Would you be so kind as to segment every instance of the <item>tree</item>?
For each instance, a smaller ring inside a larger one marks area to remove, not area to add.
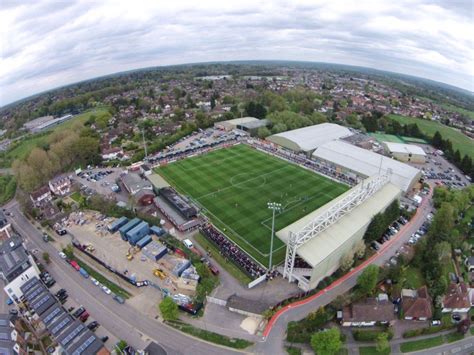
[[[352,266],[354,262],[354,255],[350,250],[349,252],[343,255],[340,262],[340,267],[343,272],[347,272]]]
[[[315,333],[311,338],[311,346],[315,352],[319,355],[331,355],[336,353],[341,349],[342,343],[340,337],[340,332],[338,328],[333,327],[333,328]]]
[[[50,257],[49,253],[45,252],[42,255],[43,259],[47,265],[48,264],[50,263]]]
[[[160,302],[159,307],[160,311],[164,320],[177,320],[179,315],[178,308],[177,304],[175,303],[171,297],[166,297]]]
[[[363,240],[359,240],[355,245],[353,249],[354,251],[355,256],[360,259],[361,259],[365,256],[366,248],[365,244]]]
[[[73,259],[74,255],[74,248],[72,244],[68,244],[63,250],[64,254],[66,255],[68,259]]]
[[[388,333],[384,332],[383,332],[379,334],[378,335],[376,339],[376,350],[381,353],[384,352],[389,349],[390,345],[388,339]]]
[[[375,289],[378,280],[379,272],[379,267],[372,264],[365,268],[361,275],[357,278],[357,285],[361,294],[364,295],[371,295]]]
[[[257,131],[257,136],[260,138],[264,138],[270,135],[271,134],[270,130],[266,127],[259,127]]]
[[[443,140],[441,135],[439,131],[436,131],[434,135],[433,136],[432,141],[432,145],[437,148],[439,149],[440,148],[442,144],[442,140]]]

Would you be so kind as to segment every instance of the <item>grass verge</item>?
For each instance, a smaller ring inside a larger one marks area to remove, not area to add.
[[[381,352],[377,351],[376,347],[372,346],[368,346],[364,347],[360,347],[359,350],[359,354],[362,355],[389,355],[391,351],[390,352],[390,348],[386,350]]]
[[[441,345],[444,343],[444,337],[441,335],[435,337],[407,342],[400,344],[400,349],[402,353],[404,353],[416,351],[424,349],[430,348]]]
[[[202,247],[206,250],[211,252],[212,258],[223,268],[228,272],[235,278],[244,285],[246,285],[252,281],[250,277],[249,277],[244,273],[232,262],[226,259],[221,255],[219,251],[215,245],[202,235],[199,233],[194,237],[201,247]]]
[[[75,261],[84,269],[87,271],[90,276],[94,278],[102,284],[109,288],[112,292],[122,297],[127,299],[131,297],[131,294],[120,286],[109,280],[104,276],[100,273],[81,260],[80,260],[75,257]]]
[[[254,343],[243,339],[227,337],[227,336],[201,329],[185,323],[178,321],[169,321],[165,323],[183,332],[199,338],[206,341],[216,344],[225,346],[237,349],[244,349],[252,345]]]
[[[455,332],[445,335],[445,336],[447,343],[450,343],[458,341],[464,338],[464,334],[458,333],[459,332]]]

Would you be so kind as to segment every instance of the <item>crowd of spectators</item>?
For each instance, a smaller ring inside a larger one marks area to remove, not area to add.
[[[313,160],[309,159],[303,155],[292,152],[288,150],[284,150],[283,148],[275,148],[274,146],[267,144],[255,139],[251,141],[251,145],[255,148],[263,150],[273,155],[305,167],[316,172],[332,178],[352,186],[356,185],[359,182],[355,178],[343,173],[337,172],[335,168],[324,165]]]
[[[228,259],[229,259],[239,266],[240,268],[250,276],[255,279],[266,273],[266,270],[255,262],[250,257],[215,228],[211,224],[207,224],[207,225],[201,228],[201,232],[217,246],[221,254]]]

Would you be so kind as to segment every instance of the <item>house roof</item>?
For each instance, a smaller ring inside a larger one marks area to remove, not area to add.
[[[48,193],[50,193],[50,190],[48,186],[44,186],[32,192],[30,195],[33,200],[36,200],[42,196]]]
[[[371,298],[361,302],[355,303],[348,307],[344,307],[343,316],[344,321],[359,322],[377,322],[390,321],[395,319],[394,308],[393,304],[389,301],[379,301],[375,298]]]
[[[417,290],[402,290],[402,307],[405,317],[418,318],[426,318],[428,319],[432,317],[432,309],[431,305],[432,301],[428,293],[427,287],[424,286]],[[414,291],[411,295],[403,291]]]
[[[233,295],[228,298],[226,306],[229,308],[233,308],[236,309],[255,314],[261,314],[268,309],[268,305],[264,303],[260,302],[256,300],[251,300],[235,295]]]
[[[455,309],[470,308],[470,304],[469,300],[467,287],[465,283],[462,282],[458,284],[454,283],[449,284],[448,290],[443,298],[442,304],[444,308]]]
[[[20,274],[30,266],[28,262],[28,255],[25,248],[23,247],[21,237],[13,237],[5,241],[4,241],[0,247],[0,269],[4,275],[7,280],[10,281]]]

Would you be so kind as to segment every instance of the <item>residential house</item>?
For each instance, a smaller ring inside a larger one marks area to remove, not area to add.
[[[363,301],[351,304],[343,309],[342,326],[373,326],[377,323],[385,324],[395,319],[394,305],[388,299],[370,298]]]
[[[139,191],[143,189],[147,190],[151,190],[153,189],[153,185],[147,180],[141,178],[138,174],[134,173],[129,173],[121,176],[121,180],[126,190],[132,195],[134,195]]]
[[[49,186],[44,186],[34,191],[30,194],[30,198],[32,202],[35,207],[39,208],[43,206],[48,202],[52,200],[53,197]]]
[[[103,160],[110,160],[117,159],[123,156],[124,154],[123,149],[119,147],[112,147],[110,148],[106,148],[102,149],[101,156]]]
[[[69,193],[71,192],[72,183],[68,176],[58,176],[49,181],[49,187],[51,191],[54,195],[60,196],[64,196]]]
[[[24,337],[24,333],[20,329],[17,316],[8,314],[0,314],[0,344],[1,354],[8,355],[27,355],[27,344]]]
[[[469,300],[468,288],[464,282],[458,283],[451,283],[448,288],[448,290],[444,296],[442,300],[442,313],[466,313],[470,310],[471,304]]]
[[[23,294],[21,290],[21,287],[32,278],[39,277],[40,272],[35,262],[32,257],[27,251],[20,236],[12,236],[11,238],[3,242],[0,247],[0,276],[5,282],[4,290],[11,299],[15,301],[19,300]]]
[[[424,321],[428,320],[432,318],[432,300],[429,295],[427,287],[423,286],[417,290],[403,289],[401,295],[401,305],[403,312],[403,316],[405,320],[415,320]]]
[[[10,224],[2,210],[0,210],[0,242],[2,242],[10,238],[11,237],[13,232]]]

